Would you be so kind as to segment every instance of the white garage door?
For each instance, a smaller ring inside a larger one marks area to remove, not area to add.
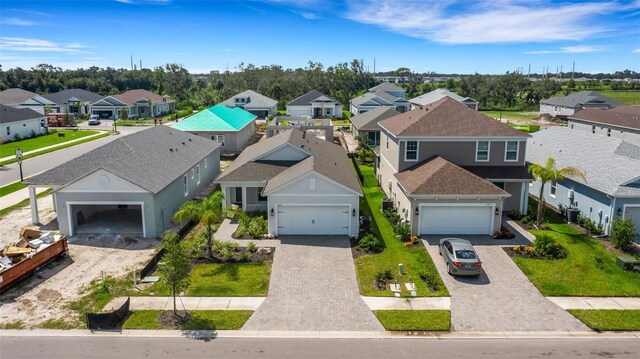
[[[486,235],[492,232],[493,207],[484,205],[480,206],[454,206],[441,205],[437,206],[422,206],[420,213],[420,234],[444,234],[448,235],[463,234],[479,234]]]
[[[640,233],[640,207],[630,207],[630,206],[625,208],[625,217],[628,218],[632,218],[632,219],[636,225],[636,233]],[[640,235],[638,235],[636,242],[640,244]]]
[[[349,223],[350,219],[349,206],[308,206],[278,205],[278,235],[349,235]]]

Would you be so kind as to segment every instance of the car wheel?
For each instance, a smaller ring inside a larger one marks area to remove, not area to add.
[[[440,246],[439,249],[439,255],[442,256],[442,251]]]
[[[449,275],[453,275],[451,269],[450,265],[451,264],[447,263],[447,271]]]

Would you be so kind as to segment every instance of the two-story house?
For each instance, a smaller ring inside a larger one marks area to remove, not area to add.
[[[400,215],[410,224],[413,235],[444,234],[471,234],[484,235],[491,234],[500,228],[502,212],[516,209],[526,214],[528,185],[532,179],[525,164],[526,143],[529,135],[492,119],[450,98],[446,97],[424,107],[391,117],[378,123],[380,127],[380,146],[377,151],[376,162],[376,173],[382,188]]]
[[[401,113],[405,112],[409,110],[409,103],[406,99],[406,90],[394,84],[388,82],[384,82],[381,84],[370,88],[367,93],[350,100],[350,112],[356,115],[362,114],[373,109],[380,107],[391,107]]]

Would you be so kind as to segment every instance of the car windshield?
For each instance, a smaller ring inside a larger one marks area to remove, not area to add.
[[[476,255],[474,251],[470,250],[456,250],[456,257],[459,259],[476,259]]]

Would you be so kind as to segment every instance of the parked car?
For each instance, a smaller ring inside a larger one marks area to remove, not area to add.
[[[88,125],[99,125],[101,123],[100,119],[98,115],[91,115],[88,120]]]
[[[456,238],[445,238],[440,240],[439,245],[439,253],[444,259],[447,266],[448,273],[452,275],[460,275],[479,276],[482,272],[482,263],[471,243],[467,240]]]

